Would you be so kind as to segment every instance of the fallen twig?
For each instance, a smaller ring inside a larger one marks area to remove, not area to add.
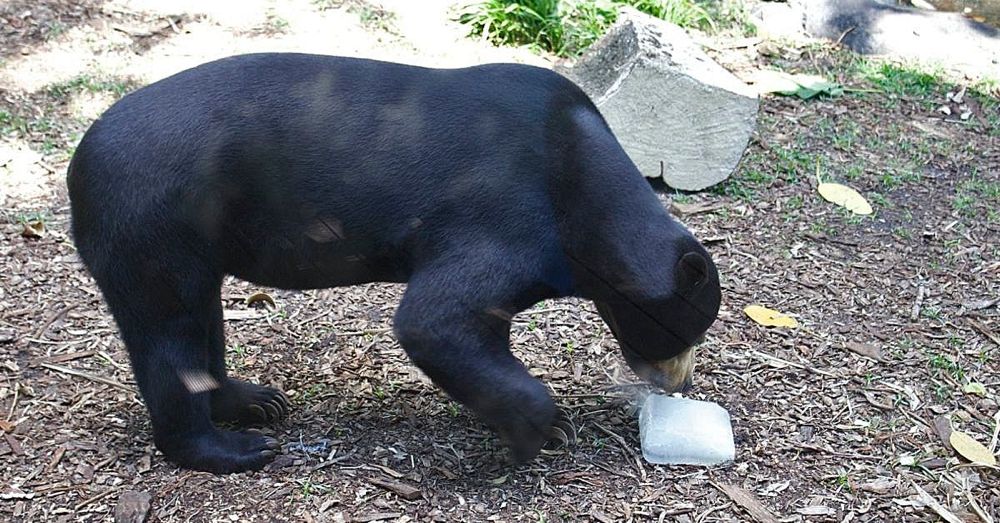
[[[36,330],[30,338],[41,339],[41,337],[49,327],[53,323],[68,312],[76,307],[76,305],[69,305],[61,308],[49,316]]]
[[[999,336],[988,329],[984,325],[977,321],[970,318],[966,318],[966,320],[975,330],[979,332],[984,336],[991,340],[996,345],[1000,346],[1000,336]]]
[[[92,381],[104,384],[127,391],[131,391],[132,388],[116,381],[112,379],[87,373],[59,365],[47,363],[41,363],[40,366],[56,372],[58,372],[86,379]]]
[[[804,370],[810,371],[823,376],[834,378],[838,377],[830,372],[823,371],[807,365],[800,364],[753,350],[749,353],[766,361],[770,361]]]
[[[963,521],[939,503],[927,492],[914,482],[910,480],[920,499],[920,501],[929,507],[943,519],[949,523],[963,523]]]

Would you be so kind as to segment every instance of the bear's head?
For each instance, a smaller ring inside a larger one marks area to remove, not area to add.
[[[686,390],[691,384],[694,365],[694,346],[702,340],[705,333],[717,317],[721,300],[721,293],[718,272],[708,253],[701,245],[694,242],[679,256],[666,273],[670,280],[669,291],[659,296],[651,296],[633,292],[620,292],[609,298],[595,301],[598,311],[618,341],[627,363],[638,376],[669,393]]]

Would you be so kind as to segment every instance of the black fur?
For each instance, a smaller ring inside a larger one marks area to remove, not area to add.
[[[549,70],[519,65],[491,65],[453,70],[436,70],[367,60],[295,54],[260,54],[234,57],[196,67],[136,91],[115,104],[87,131],[70,165],[68,179],[76,244],[120,327],[142,395],[151,414],[156,446],[180,466],[222,473],[260,468],[274,456],[277,442],[255,433],[220,430],[212,420],[248,425],[279,420],[289,408],[282,393],[226,376],[220,286],[226,274],[271,287],[308,289],[381,281],[409,283],[395,318],[396,336],[412,360],[437,384],[497,429],[520,461],[536,455],[557,413],[544,385],[532,378],[509,351],[510,316],[543,299],[575,295],[595,300],[635,365],[667,361],[692,345],[714,320],[719,306],[719,280],[706,250],[682,227],[672,220],[618,143],[591,102],[574,84]],[[190,392],[182,377],[210,375],[221,386],[209,392]]]

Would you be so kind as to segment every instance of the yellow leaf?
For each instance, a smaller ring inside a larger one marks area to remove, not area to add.
[[[21,235],[26,238],[41,238],[45,236],[46,230],[44,222],[40,221],[25,222]]]
[[[982,396],[986,396],[987,392],[985,385],[977,382],[970,382],[963,387],[963,391],[968,394],[974,394]]]
[[[971,462],[980,463],[992,466],[996,466],[997,462],[996,457],[983,445],[968,435],[958,431],[953,431],[950,436],[949,441],[952,447],[962,456]]]
[[[264,292],[256,292],[245,299],[245,305],[253,305],[256,303],[262,303],[272,308],[277,308],[276,304],[273,298],[268,294]]]
[[[758,324],[765,326],[796,328],[798,325],[795,319],[775,310],[769,309],[760,305],[749,305],[744,310],[745,314]]]
[[[823,198],[830,202],[843,207],[856,214],[863,215],[869,215],[873,213],[873,208],[862,195],[850,187],[840,184],[823,182],[819,184],[818,191]]]

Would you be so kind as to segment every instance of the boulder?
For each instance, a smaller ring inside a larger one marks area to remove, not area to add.
[[[570,68],[559,68],[561,72],[581,86],[594,101],[634,163],[645,176],[662,178],[669,187],[682,190],[701,190],[725,180],[735,170],[755,127],[759,100],[756,92],[708,57],[680,27],[628,8],[623,8],[615,25]]]

